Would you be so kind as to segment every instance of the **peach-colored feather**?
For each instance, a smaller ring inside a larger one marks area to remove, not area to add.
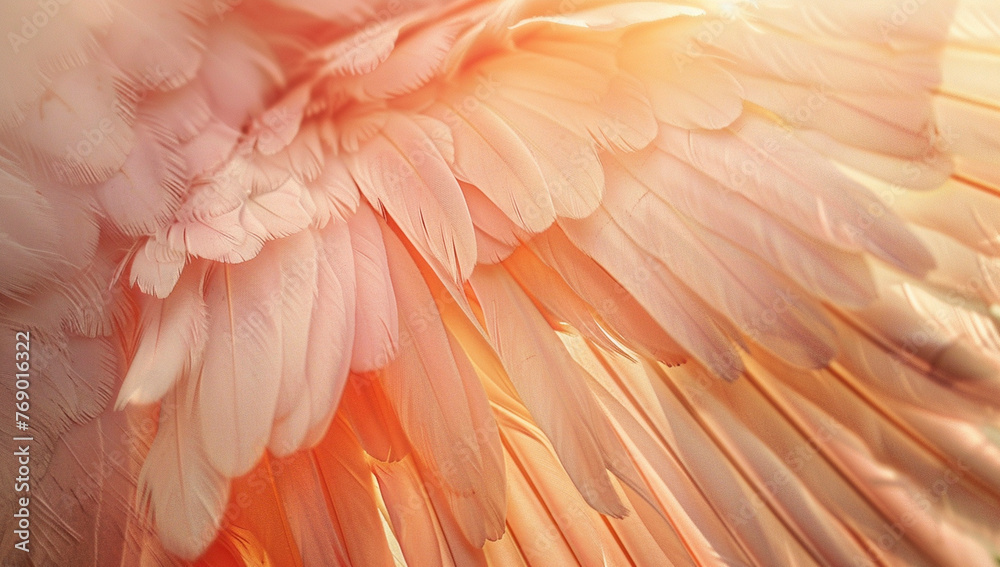
[[[0,62],[0,344],[5,361],[0,386],[0,431],[6,439],[30,437],[30,493],[18,487],[26,465],[3,449],[0,558],[13,565],[955,565],[995,565],[1000,555],[1000,60],[1000,10],[992,0],[685,0],[43,0],[0,7],[6,42]],[[21,508],[30,509],[30,530],[19,529]]]

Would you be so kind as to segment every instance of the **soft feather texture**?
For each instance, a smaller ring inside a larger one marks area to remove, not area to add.
[[[635,472],[628,467],[621,448],[615,441],[607,420],[584,384],[581,370],[565,351],[559,347],[558,338],[524,292],[508,274],[498,267],[481,267],[471,281],[478,301],[482,307],[486,329],[506,372],[540,428],[548,434],[557,453],[577,487],[591,505],[600,512],[615,516],[623,516],[626,510],[619,501],[607,476],[606,468],[627,482],[638,483]],[[510,310],[503,318],[500,314],[502,309]]]
[[[30,400],[20,400],[16,380],[2,381],[0,406],[30,401],[32,554],[34,565],[993,565],[1000,554],[1000,306],[1000,56],[1000,12],[991,0],[759,1],[501,0],[252,0],[63,0],[5,7],[0,15],[12,53],[0,61],[0,346],[30,364]],[[4,563],[24,561],[8,528],[2,538]],[[0,511],[11,528],[15,501],[4,499]],[[7,456],[0,471],[13,479],[20,464]],[[0,433],[18,436],[13,419],[2,419]]]
[[[158,533],[165,547],[187,559],[196,558],[213,539],[220,526],[227,499],[229,485],[228,478],[215,467],[206,452],[204,434],[198,431],[199,423],[192,411],[192,386],[185,383],[171,392],[161,404],[159,426],[138,479],[139,487],[138,502],[142,510],[150,510],[153,520],[159,527]],[[168,519],[176,517],[186,518],[184,524],[175,524]]]
[[[394,234],[384,230],[389,261],[393,267],[392,279],[398,305],[403,315],[400,320],[400,354],[384,369],[383,388],[416,454],[423,456],[417,461],[426,476],[446,494],[453,514],[459,519],[466,538],[476,546],[500,536],[503,522],[504,480],[497,429],[472,364],[461,352],[456,341],[448,335],[420,273]]]
[[[142,310],[143,314],[140,322],[141,332],[137,349],[119,391],[116,407],[121,408],[130,403],[152,403],[163,397],[178,381],[183,375],[201,363],[207,324],[207,306],[200,291],[205,275],[205,265],[200,269],[194,268],[184,272],[185,281],[181,282],[167,298],[161,301],[147,299],[150,305]]]

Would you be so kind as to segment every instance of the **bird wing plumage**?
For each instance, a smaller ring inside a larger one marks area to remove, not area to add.
[[[990,0],[859,1],[399,0],[324,2],[308,0],[51,0],[0,9],[10,48],[0,60],[0,345],[13,357],[19,337],[30,335],[31,563],[101,565],[995,565],[1000,550],[1000,84],[1000,9]],[[4,561],[21,561],[13,527],[2,535]],[[4,407],[22,400],[18,381],[0,384]],[[21,504],[3,499],[4,526]],[[3,478],[17,477],[17,462],[3,459]],[[0,431],[15,438],[14,419],[4,419]]]

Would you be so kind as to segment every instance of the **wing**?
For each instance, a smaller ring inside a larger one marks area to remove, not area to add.
[[[77,0],[10,7],[1,15],[13,55],[0,58],[6,82],[0,89],[0,299],[4,352],[19,353],[26,382],[3,380],[4,407],[24,401],[26,430],[5,418],[3,434],[31,437],[32,562],[37,564],[432,565],[996,565],[1000,508],[1000,161],[1000,9],[987,0],[772,1],[484,0],[355,2],[159,0]],[[21,560],[13,527],[2,536],[7,560]],[[9,519],[24,505],[12,498],[0,511]],[[3,474],[15,479],[19,464],[7,457]]]

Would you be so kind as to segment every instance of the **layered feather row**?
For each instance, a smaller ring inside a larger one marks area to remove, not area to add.
[[[997,85],[1000,12],[990,2],[732,2],[528,1],[243,2],[79,0],[12,8],[3,14],[16,56],[0,61],[7,82],[0,90],[0,248],[3,342],[28,329],[35,338],[33,398],[41,448],[36,476],[41,510],[35,564],[434,565],[994,565],[1000,542],[1000,448],[996,444],[1000,357],[1000,195]]]

